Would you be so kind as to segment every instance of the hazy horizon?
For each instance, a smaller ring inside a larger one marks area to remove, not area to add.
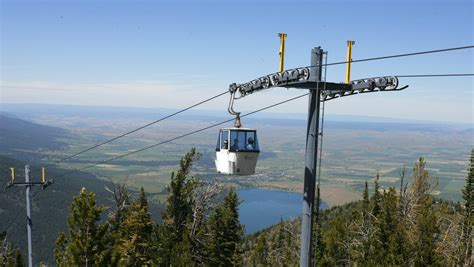
[[[304,0],[290,6],[284,1],[243,3],[239,1],[164,1],[135,3],[130,1],[81,1],[72,3],[57,1],[7,1],[2,1],[1,22],[0,98],[2,102],[15,103],[29,102],[59,104],[181,108],[228,90],[229,84],[246,82],[278,70],[279,32],[287,33],[285,69],[306,66],[310,63],[310,50],[318,45],[328,52],[328,63],[346,61],[346,39],[355,40],[352,56],[354,60],[374,57],[473,45],[473,2],[464,0],[454,1],[384,1],[383,9],[391,12],[380,12],[380,3],[376,1],[349,2],[345,1],[323,1],[317,4]],[[362,96],[353,96],[328,102],[327,114],[345,114],[432,121],[444,121],[472,123],[474,115],[473,100],[473,77],[431,77],[427,78],[400,78],[400,86],[411,85],[401,92],[366,94]],[[422,74],[473,73],[473,57],[472,48],[441,53],[356,63],[352,65],[352,78]],[[254,94],[236,102],[236,110],[253,110],[303,94],[305,90],[275,88],[271,90]],[[307,99],[299,99],[274,108],[272,112],[306,113]],[[345,65],[336,65],[327,68],[327,81],[342,82],[345,76]],[[203,109],[227,110],[228,98],[223,97],[199,107]],[[352,19],[349,24],[346,20],[334,19],[334,13],[339,18],[351,18],[364,14],[370,14],[370,19]],[[394,14],[403,14],[403,20],[387,19]],[[314,15],[317,9],[318,19]]]
[[[10,111],[6,106],[14,107],[23,106],[28,106],[32,109],[44,107],[69,108],[92,109],[103,109],[104,111],[115,112],[125,112],[129,111],[140,112],[152,112],[171,113],[180,110],[180,108],[152,107],[127,106],[91,105],[61,104],[29,103],[4,103],[0,102],[0,112],[13,113],[18,112],[18,110]],[[431,120],[420,120],[408,118],[396,117],[373,116],[367,115],[358,115],[334,113],[325,112],[326,119],[336,121],[355,121],[372,122],[395,123],[417,123],[440,124],[448,124],[470,126],[474,126],[474,122]],[[257,113],[252,115],[252,118],[290,119],[295,120],[307,120],[307,112],[273,112],[270,110]],[[201,109],[198,107],[185,112],[180,116],[193,115],[193,111],[199,113],[198,115],[203,115],[215,117],[230,117],[226,109],[222,108],[222,110]],[[243,114],[252,110],[242,110]],[[28,111],[21,111],[24,113],[28,113]],[[157,114],[157,116],[164,115],[162,114]]]

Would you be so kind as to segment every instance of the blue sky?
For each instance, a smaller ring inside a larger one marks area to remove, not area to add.
[[[223,91],[233,82],[246,82],[257,77],[277,71],[278,65],[278,32],[286,32],[288,36],[285,68],[309,65],[310,49],[317,45],[330,52],[328,62],[345,61],[346,39],[355,40],[353,59],[460,46],[472,45],[474,33],[474,9],[472,1],[453,0],[448,1],[229,1],[14,1],[1,0],[1,52],[0,57],[1,103],[37,103],[158,107],[180,108]],[[473,123],[473,78],[437,78],[433,79],[403,79],[402,84],[409,84],[410,88],[403,92],[357,96],[330,102],[327,106],[327,113],[376,116],[424,120],[435,120]],[[474,56],[472,49],[463,51],[353,64],[352,78],[399,74],[473,73]],[[299,90],[275,89],[250,96],[236,102],[236,109],[251,110],[303,93]],[[274,109],[274,112],[306,112],[306,100],[302,99]],[[328,80],[337,82],[344,79],[344,66],[328,67]],[[228,100],[224,97],[200,108],[226,112]]]

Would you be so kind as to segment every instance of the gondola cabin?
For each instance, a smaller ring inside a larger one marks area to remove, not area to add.
[[[258,144],[257,133],[255,129],[243,128],[229,128],[220,130],[216,148],[216,161],[215,159],[216,168],[218,173],[236,175],[250,175],[255,173],[255,169],[259,154],[259,148]]]

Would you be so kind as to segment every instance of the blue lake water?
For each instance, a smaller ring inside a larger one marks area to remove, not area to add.
[[[302,194],[290,192],[262,189],[240,189],[236,191],[241,202],[239,211],[240,221],[245,226],[246,234],[251,234],[268,227],[279,222],[281,219],[286,220],[301,216],[303,198]],[[321,208],[327,208],[327,204],[323,202],[321,204]]]

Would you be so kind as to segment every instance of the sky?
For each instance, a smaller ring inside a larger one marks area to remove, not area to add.
[[[117,106],[182,108],[225,91],[231,83],[243,83],[278,70],[279,31],[287,33],[285,69],[310,65],[310,50],[318,45],[328,52],[328,62],[344,61],[346,56],[346,40],[354,40],[353,59],[358,59],[444,48],[474,45],[474,2],[469,0],[355,1],[327,0],[317,1],[116,1],[17,1],[0,0],[0,103],[30,103]],[[400,78],[401,84],[411,86],[402,92],[378,93],[349,97],[329,102],[326,106],[326,113],[437,121],[460,122],[474,124],[473,77],[456,78]],[[468,50],[352,64],[353,79],[389,75],[456,73],[474,73],[474,50]],[[235,110],[250,111],[305,93],[303,89],[274,89],[257,93],[236,101]],[[307,99],[300,99],[272,109],[276,113],[307,113]],[[227,113],[228,99],[227,95],[198,108]],[[333,82],[344,81],[345,65],[328,67],[327,80]]]

